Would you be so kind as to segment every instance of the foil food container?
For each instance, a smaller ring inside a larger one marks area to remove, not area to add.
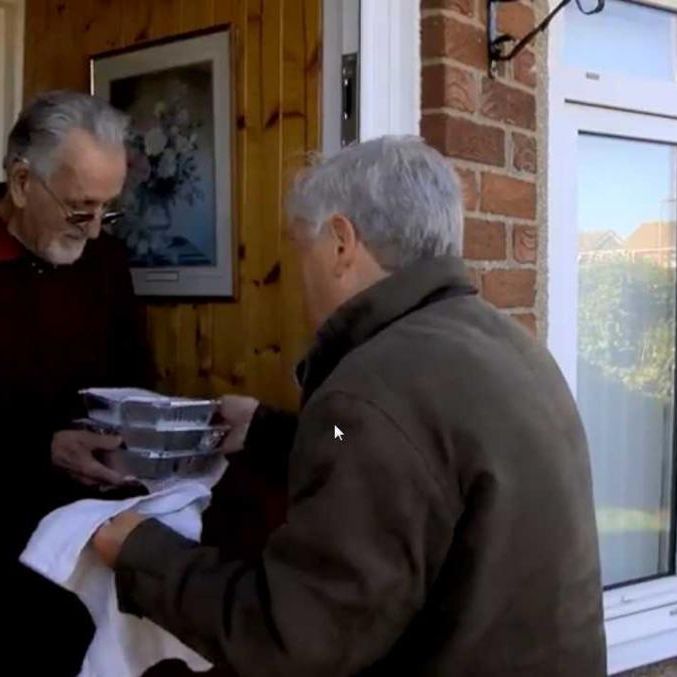
[[[99,434],[115,434],[123,437],[123,446],[100,455],[101,462],[124,475],[144,479],[163,479],[204,474],[210,472],[220,460],[221,454],[218,448],[228,429],[203,427],[195,429],[180,429],[164,431],[107,424],[87,419],[82,419],[74,422],[77,427]],[[130,447],[130,443],[139,444],[164,444],[163,448],[152,448]],[[179,449],[182,445],[195,442],[197,439],[196,447]]]
[[[81,391],[88,413],[89,418],[100,423],[119,426],[123,425],[138,427],[155,428],[159,430],[169,430],[191,426],[206,426],[216,411],[217,403],[212,400],[198,400],[189,398],[169,397],[147,390],[130,388],[92,388]]]
[[[124,447],[130,451],[150,451],[164,453],[186,453],[199,454],[212,453],[217,451],[228,431],[228,427],[218,427],[206,426],[175,428],[164,430],[153,428],[103,423],[89,419],[83,419],[74,422],[79,427],[101,434],[109,434],[122,436]]]
[[[195,453],[209,453],[218,449],[226,434],[226,430],[221,428],[203,427],[195,427],[177,428],[165,430],[152,428],[123,425],[118,428],[128,450],[149,450],[167,452],[180,452],[191,451]]]
[[[173,453],[150,451],[135,451],[121,448],[108,453],[102,459],[105,464],[125,476],[131,476],[141,479],[166,479],[172,477],[186,477],[205,474],[211,471],[219,461],[222,456],[218,453],[201,453],[197,454],[193,452]]]

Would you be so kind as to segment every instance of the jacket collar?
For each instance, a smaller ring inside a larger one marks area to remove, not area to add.
[[[297,378],[303,389],[302,401],[305,402],[330,374],[345,355],[402,317],[434,302],[452,296],[476,294],[477,290],[469,281],[465,267],[461,259],[453,256],[443,256],[417,262],[385,278],[348,301],[337,310],[318,331],[315,342],[305,359],[297,368]]]

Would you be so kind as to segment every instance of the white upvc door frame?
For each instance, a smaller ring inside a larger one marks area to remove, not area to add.
[[[677,145],[677,86],[666,94],[666,85],[639,82],[618,76],[598,76],[575,71],[561,65],[564,23],[563,18],[550,26],[549,57],[548,211],[548,346],[556,358],[572,390],[576,392],[577,325],[578,284],[577,269],[577,190],[576,180],[578,136],[581,132]],[[621,587],[604,593],[609,674],[615,674],[677,656],[677,576],[667,576],[653,581]],[[675,0],[657,1],[648,4],[676,9]]]
[[[360,41],[361,61],[361,96],[360,139],[364,140],[386,134],[419,134],[421,107],[420,0],[361,0],[361,37]]]
[[[323,0],[323,122],[322,145],[324,153],[332,154],[340,149],[341,54],[351,52],[358,44],[360,62],[359,133],[360,141],[387,134],[419,134],[421,108],[420,97],[421,66],[420,51],[420,4],[418,0]],[[353,21],[356,10],[359,18]]]

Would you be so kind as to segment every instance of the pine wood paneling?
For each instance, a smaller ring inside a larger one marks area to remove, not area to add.
[[[303,154],[318,147],[319,132],[320,0],[58,0],[28,0],[25,72],[25,96],[53,87],[88,90],[89,74],[88,57],[94,53],[225,24],[233,27],[235,100],[234,127],[235,148],[233,189],[239,256],[238,300],[231,302],[191,302],[155,301],[148,303],[148,329],[159,372],[160,388],[169,392],[211,396],[226,392],[247,392],[272,403],[293,406],[298,396],[291,379],[293,366],[309,342],[300,298],[297,266],[282,233],[284,186],[293,170],[303,164]]]

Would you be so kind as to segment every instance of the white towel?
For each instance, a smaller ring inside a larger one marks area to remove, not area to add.
[[[20,558],[22,563],[57,584],[75,593],[88,608],[96,627],[95,635],[83,662],[79,677],[139,677],[146,670],[164,659],[181,658],[193,671],[206,671],[211,667],[210,663],[151,621],[119,612],[113,572],[103,564],[88,544],[98,527],[119,513],[129,510],[157,519],[187,538],[199,541],[202,525],[201,515],[210,502],[211,488],[225,471],[225,461],[207,477],[176,480],[170,482],[149,484],[150,495],[117,501],[83,500],[54,511],[42,520]]]

